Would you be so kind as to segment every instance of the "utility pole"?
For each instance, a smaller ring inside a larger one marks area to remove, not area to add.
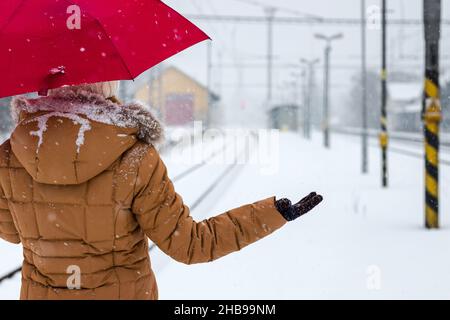
[[[301,59],[301,62],[306,65],[308,72],[308,82],[306,96],[306,103],[304,107],[304,136],[307,140],[311,138],[311,112],[312,98],[314,83],[314,78],[315,74],[314,69],[315,65],[321,60],[317,59],[309,60],[305,59]]]
[[[269,109],[272,102],[273,80],[273,27],[274,19],[276,11],[276,8],[272,7],[266,7],[265,10],[267,17],[268,36],[267,59],[267,105]]]
[[[329,62],[331,49],[331,45],[327,45],[325,49],[325,59],[324,57],[325,65],[325,71],[324,81],[323,110],[323,124],[322,122],[324,137],[324,148],[330,148],[329,133],[329,101],[328,103],[329,95]]]
[[[308,103],[308,97],[307,99],[308,92],[312,92],[308,90],[309,81],[307,77],[308,73],[308,72],[307,68],[304,68],[302,72],[302,99],[303,119],[303,135],[306,139],[307,138],[305,126],[306,122],[306,117],[305,119],[306,113],[306,107]]]
[[[307,80],[306,75],[307,77],[307,72],[306,68],[302,68],[300,72],[293,72],[292,75],[297,83],[296,96],[295,100],[298,105],[298,113],[297,117],[298,129],[299,131],[301,121],[300,120],[300,109],[301,109],[305,110],[307,101],[306,99],[307,91]],[[304,114],[303,116],[303,121],[304,119]]]
[[[292,72],[291,75],[293,77],[295,84],[294,100],[295,104],[299,106],[303,104],[303,103],[304,102],[300,101],[300,97],[303,92],[304,85],[305,71],[301,69],[301,72]]]
[[[386,42],[387,38],[386,35],[387,31],[386,10],[387,12],[386,4],[386,0],[382,0],[382,59],[381,82],[381,123],[380,144],[381,149],[382,153],[382,186],[386,188],[388,185],[388,176],[387,153],[388,144],[387,121],[387,67],[386,63],[387,61]]]
[[[324,78],[324,83],[323,106],[323,119],[322,126],[324,137],[324,146],[329,149],[330,146],[330,129],[329,131],[330,124],[329,113],[330,115],[329,108],[329,89],[330,67],[330,54],[332,50],[332,41],[340,39],[344,36],[340,33],[332,36],[327,36],[320,34],[315,34],[315,38],[326,41],[324,63],[325,61]]]
[[[210,39],[207,43],[207,118],[206,122],[208,127],[211,125],[212,119],[212,111],[213,113],[212,106],[212,54],[212,42]]]
[[[423,113],[425,144],[425,226],[429,229],[439,228],[439,145],[440,144],[439,137],[440,123],[442,118],[441,111],[439,77],[439,52],[441,13],[441,0],[424,0],[423,4],[424,14],[425,53],[426,57],[425,66],[425,79],[423,109]]]
[[[302,81],[302,105],[301,103],[303,114],[303,121],[304,125],[306,123],[306,119],[305,117],[306,113],[307,99],[307,91],[308,93],[307,84],[307,70],[308,69],[304,68],[301,73]],[[306,136],[305,131],[306,133],[305,126],[303,128],[304,136],[306,139]],[[300,111],[299,109],[299,113],[300,115]]]
[[[366,0],[361,0],[361,54],[362,58],[361,63],[361,80],[362,90],[361,94],[362,120],[362,134],[361,138],[362,152],[362,173],[364,174],[368,173],[368,125],[367,96],[367,61],[366,34],[367,30],[366,11]]]

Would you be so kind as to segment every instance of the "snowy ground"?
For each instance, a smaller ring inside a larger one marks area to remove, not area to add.
[[[360,175],[360,140],[338,134],[332,137],[332,150],[326,150],[321,147],[321,135],[315,135],[313,141],[306,141],[296,134],[288,133],[280,135],[280,171],[274,176],[262,175],[257,165],[239,165],[193,214],[199,220],[243,204],[273,195],[297,199],[311,191],[318,191],[324,195],[324,203],[312,213],[288,225],[273,235],[241,251],[210,264],[186,266],[171,260],[158,251],[152,254],[153,267],[157,276],[161,299],[299,299],[322,298],[450,298],[450,197],[450,166],[441,166],[441,230],[427,232],[423,227],[423,160],[393,153],[389,155],[390,187],[385,190],[380,188],[379,150],[371,143],[370,154],[370,175]],[[178,191],[188,204],[197,199],[211,180],[220,175],[228,165],[212,164],[175,183]],[[13,268],[21,261],[20,248],[1,241],[0,250],[3,258],[0,263],[0,276]],[[20,279],[16,277],[0,285],[0,299],[17,299]],[[170,175],[174,176],[190,166],[172,163],[169,156],[167,163]]]

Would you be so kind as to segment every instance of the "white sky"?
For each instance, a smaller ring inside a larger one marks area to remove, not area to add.
[[[225,107],[233,113],[238,112],[244,104],[249,111],[259,110],[266,96],[266,76],[267,28],[262,24],[240,24],[193,21],[213,39],[213,88],[221,95]],[[313,35],[317,32],[329,34],[342,31],[346,37],[334,44],[332,55],[332,103],[336,106],[348,92],[351,76],[360,69],[360,27],[343,25],[321,26],[279,24],[275,26],[275,39],[274,98],[293,96],[293,90],[286,87],[288,82],[292,82],[294,69],[277,67],[277,65],[298,64],[300,58],[323,58],[323,43],[315,39]],[[391,68],[422,73],[423,48],[423,26],[391,26],[388,31],[389,61]],[[361,0],[278,0],[274,2],[267,0],[259,0],[258,2],[326,17],[345,18],[361,18]],[[256,6],[245,4],[237,0],[165,0],[166,3],[184,15],[195,14],[264,15],[263,9]],[[176,65],[206,84],[206,44],[202,43],[168,60],[167,63]],[[422,19],[422,0],[389,0],[388,5],[390,18]],[[380,61],[380,30],[367,30],[368,67],[378,72]],[[450,25],[443,28],[442,45],[442,52],[445,56],[450,48]],[[450,19],[450,6],[448,1],[443,0],[443,19]],[[236,63],[257,65],[262,67],[240,69],[233,67]],[[323,70],[321,66],[317,72],[317,84],[321,85]],[[381,0],[367,0],[367,7],[381,4]],[[294,16],[288,12],[278,12],[277,16]],[[450,66],[450,55],[441,63]]]

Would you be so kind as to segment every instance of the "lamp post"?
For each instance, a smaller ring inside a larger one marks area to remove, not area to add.
[[[314,75],[315,75],[314,71],[315,65],[321,60],[317,59],[308,60],[306,59],[300,59],[301,63],[305,64],[307,68],[308,72],[308,82],[306,96],[306,102],[304,108],[304,136],[307,140],[311,138],[311,110],[312,98],[314,82]]]
[[[329,120],[329,88],[330,66],[330,54],[332,50],[332,46],[331,45],[333,41],[343,38],[343,33],[339,33],[331,36],[327,36],[322,34],[315,34],[315,38],[325,41],[326,44],[325,49],[325,53],[324,58],[325,56],[324,81],[324,85],[323,108],[323,124],[322,122],[324,137],[324,146],[328,148],[330,147]]]
[[[367,30],[366,11],[366,0],[361,0],[361,66],[361,79],[362,83],[361,102],[361,111],[362,133],[361,139],[362,165],[362,173],[364,174],[368,173],[368,121],[367,98],[367,55],[366,34]]]
[[[273,85],[273,23],[276,12],[276,8],[272,7],[265,7],[265,12],[267,16],[268,35],[267,42],[267,103],[269,108],[272,101]]]
[[[300,121],[299,118],[300,112],[300,108],[304,108],[306,104],[306,71],[303,67],[301,71],[302,72],[292,72],[291,75],[295,80],[296,84],[296,91],[294,101],[295,99],[295,103],[297,106],[297,110],[299,110],[297,113],[297,130],[299,130],[299,125]]]
[[[387,5],[386,0],[382,0],[382,59],[381,82],[381,122],[380,145],[382,153],[382,185],[385,189],[388,185],[388,161],[387,157],[388,141],[387,118],[387,52]]]

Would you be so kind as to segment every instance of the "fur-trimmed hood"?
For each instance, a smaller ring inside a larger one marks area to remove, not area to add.
[[[104,96],[88,91],[82,87],[64,87],[56,90],[52,90],[51,96],[34,99],[28,99],[25,97],[18,97],[14,98],[11,104],[11,115],[15,123],[18,124],[23,116],[23,112],[28,113],[35,113],[41,111],[49,111],[83,115],[91,120],[106,124],[127,128],[138,128],[137,137],[141,140],[150,144],[154,144],[160,142],[163,137],[163,129],[158,119],[150,112],[148,107],[138,103],[134,103],[121,105],[103,97]]]
[[[34,99],[28,99],[23,97],[15,98],[12,103],[11,114],[17,125],[11,136],[11,145],[13,153],[35,181],[50,184],[78,184],[86,181],[104,171],[139,140],[149,144],[154,144],[160,141],[162,137],[162,129],[160,124],[147,108],[139,104],[121,105],[102,96],[79,88],[68,87],[52,91],[51,96]]]

